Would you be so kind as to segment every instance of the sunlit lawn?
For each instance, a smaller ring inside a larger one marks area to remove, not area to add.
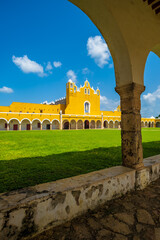
[[[121,143],[120,130],[108,130],[94,130],[50,131],[42,131],[0,132],[0,192],[7,191],[37,184],[52,181],[59,179],[77,175],[121,164]],[[160,129],[143,129],[142,132],[143,139],[144,157],[160,154]]]

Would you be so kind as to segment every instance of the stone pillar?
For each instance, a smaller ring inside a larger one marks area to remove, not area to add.
[[[139,84],[135,83],[131,83],[124,86],[118,87],[115,88],[116,92],[120,95],[121,99],[121,128],[122,150],[122,155],[123,165],[130,168],[139,169],[143,167],[143,150],[142,146],[141,127],[141,117],[140,113],[141,107],[141,102],[140,97],[141,93],[145,90],[145,87]]]
[[[62,110],[60,110],[60,130],[62,130]]]
[[[32,122],[30,125],[30,130],[32,130]]]
[[[40,130],[42,130],[42,123],[40,123]]]
[[[21,131],[21,124],[19,124],[19,131]]]
[[[9,131],[10,130],[9,123],[7,123],[7,131]]]
[[[76,131],[77,129],[77,120],[76,122]]]
[[[115,121],[113,121],[113,128],[115,128]]]
[[[103,126],[103,112],[102,114],[102,118],[101,122],[102,120],[101,125],[101,129],[105,128]]]
[[[50,123],[50,130],[52,130],[52,123]]]

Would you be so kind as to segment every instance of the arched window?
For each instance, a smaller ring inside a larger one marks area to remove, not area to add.
[[[73,84],[71,82],[70,87],[73,88]]]
[[[90,94],[90,89],[88,89],[88,94]]]
[[[85,94],[87,94],[87,89],[85,87]]]
[[[90,111],[90,103],[89,102],[85,102],[84,108],[84,112],[87,113],[91,112]]]
[[[76,92],[76,87],[74,87],[74,92]]]

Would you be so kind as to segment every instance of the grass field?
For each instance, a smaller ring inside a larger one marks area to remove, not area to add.
[[[120,130],[111,130],[100,130],[56,131],[36,131],[0,132],[0,192],[3,192],[24,187],[68,177],[93,171],[121,164],[121,143]],[[142,132],[143,141],[144,157],[160,154],[160,129],[143,129]]]

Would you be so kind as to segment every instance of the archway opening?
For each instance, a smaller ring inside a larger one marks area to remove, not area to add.
[[[64,130],[68,130],[69,128],[69,121],[68,120],[64,120],[63,123],[63,128]]]
[[[108,128],[108,121],[104,121],[104,128]]]
[[[58,130],[60,127],[59,121],[58,120],[54,120],[52,123],[52,130]]]
[[[70,129],[76,129],[76,121],[75,120],[71,120],[70,125]]]
[[[78,120],[77,125],[77,129],[83,129],[83,121],[82,120]]]
[[[0,119],[0,130],[3,131],[7,130],[7,120],[3,119]]]
[[[90,124],[90,128],[93,129],[95,129],[95,121],[93,119]]]
[[[21,130],[30,130],[31,129],[31,125],[29,120],[27,119],[25,119],[21,121]]]
[[[117,121],[115,121],[115,128],[119,128],[119,122]]]
[[[141,124],[141,128],[144,128],[145,126],[144,122],[142,120]]]
[[[156,127],[160,128],[160,122],[156,122]]]
[[[42,130],[50,130],[50,121],[48,120],[44,120],[42,124]]]
[[[110,121],[109,124],[109,128],[113,128],[113,121]]]
[[[32,121],[32,130],[40,130],[41,128],[41,124],[40,120],[36,119]]]
[[[96,123],[96,128],[99,129],[101,128],[101,121],[99,119]]]
[[[84,125],[85,129],[89,129],[89,121],[87,120],[85,120]]]
[[[9,129],[15,131],[19,130],[19,121],[16,119],[12,119],[9,123]]]

